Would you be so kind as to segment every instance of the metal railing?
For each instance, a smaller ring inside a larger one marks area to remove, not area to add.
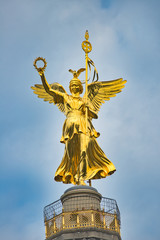
[[[61,199],[51,204],[46,206],[44,209],[44,217],[46,237],[47,238],[61,231],[69,229],[92,228],[96,228],[108,230],[118,232],[120,235],[120,214],[116,201],[113,199],[106,198],[102,197],[101,202],[99,208],[94,209],[96,208],[95,207],[90,205],[88,201],[86,199],[85,208],[79,209],[79,205],[77,209],[75,198],[74,199],[75,206],[74,207],[75,211],[65,211],[62,207]],[[83,196],[83,200],[84,202],[84,198]]]

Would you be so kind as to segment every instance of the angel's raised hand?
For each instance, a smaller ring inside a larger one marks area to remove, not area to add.
[[[42,76],[42,75],[44,72],[43,68],[38,68],[37,70],[40,76]]]

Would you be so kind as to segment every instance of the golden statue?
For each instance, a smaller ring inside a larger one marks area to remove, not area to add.
[[[95,81],[89,84],[88,81],[87,70],[89,63],[94,67],[94,64],[92,60],[88,58],[88,52],[90,52],[92,48],[90,42],[88,42],[88,32],[85,33],[86,40],[82,43],[82,47],[86,55],[86,68],[82,68],[77,71],[69,70],[74,76],[70,82],[69,87],[71,95],[68,95],[64,88],[59,83],[48,84],[44,74],[46,63],[45,59],[41,58],[37,58],[34,63],[34,65],[40,76],[42,81],[42,85],[37,84],[32,88],[39,98],[43,98],[44,100],[57,105],[60,111],[61,111],[67,116],[63,126],[62,135],[60,142],[65,144],[65,149],[62,161],[55,174],[55,180],[59,182],[76,184],[79,185],[84,185],[86,180],[105,178],[107,176],[113,174],[116,170],[113,164],[106,156],[98,144],[96,138],[99,138],[100,133],[96,131],[92,123],[92,119],[98,119],[98,112],[102,104],[106,100],[110,100],[110,97],[114,97],[123,88],[126,81],[121,78],[110,81]],[[83,97],[79,96],[82,94],[83,90],[82,82],[78,78],[81,72],[86,71],[86,91]],[[45,63],[43,68],[38,68],[36,64],[37,60],[41,60]],[[97,73],[96,67],[95,72]]]

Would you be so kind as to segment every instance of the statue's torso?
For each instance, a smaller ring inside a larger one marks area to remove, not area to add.
[[[71,138],[75,135],[73,134],[82,134],[80,133],[86,134],[86,126],[85,103],[83,99],[81,97],[77,98],[70,96],[67,95],[64,99],[65,110],[66,114],[66,119],[64,123],[63,128],[61,142],[64,143],[68,139],[73,139]],[[88,125],[87,127],[89,136],[93,136],[98,137],[99,135],[94,128],[89,118],[88,119],[87,124]]]
[[[64,104],[65,106],[65,110],[67,117],[69,113],[71,115],[72,113],[72,117],[74,115],[84,115],[85,108],[85,104],[81,97],[78,98],[70,96],[66,96]]]

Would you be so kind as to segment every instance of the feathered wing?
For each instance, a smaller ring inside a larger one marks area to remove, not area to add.
[[[123,78],[121,78],[114,80],[110,81],[94,82],[90,84],[88,84],[88,99],[93,108],[93,109],[97,114],[102,104],[103,103],[107,100],[110,100],[111,97],[115,97],[118,92],[119,94],[122,90],[120,89],[124,88],[125,85],[124,84],[128,81],[121,79]],[[84,97],[85,99],[85,94]]]
[[[64,106],[63,101],[60,101],[60,99],[57,99],[57,95],[55,93],[55,96],[52,96],[46,92],[43,86],[44,85],[39,84],[36,84],[30,88],[33,89],[35,94],[37,94],[40,99],[41,97],[44,101],[48,101],[49,103],[53,103],[57,105],[60,111],[63,111],[61,112],[65,113],[65,109]],[[61,85],[58,83],[52,83],[54,84],[50,84],[51,88],[54,90],[58,91],[62,93],[66,93],[67,94],[65,90],[62,85]],[[61,96],[58,96],[58,98],[61,98]]]

